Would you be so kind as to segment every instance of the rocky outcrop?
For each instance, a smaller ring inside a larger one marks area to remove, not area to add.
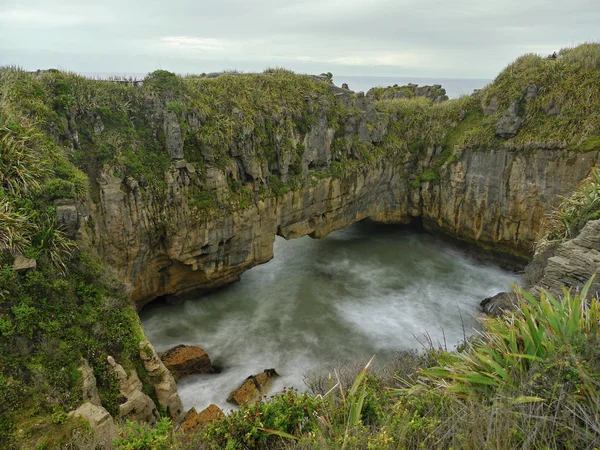
[[[251,132],[229,149],[227,163],[218,163],[213,152],[202,149],[205,166],[200,169],[181,158],[179,132],[198,128],[199,114],[185,114],[186,127],[164,126],[164,133],[173,135],[169,150],[173,165],[165,173],[165,191],[158,197],[131,177],[123,179],[107,166],[94,181],[94,200],[87,203],[81,214],[80,234],[100,255],[107,268],[130,287],[131,297],[139,307],[157,297],[206,292],[238,280],[243,272],[272,258],[275,235],[289,239],[308,235],[317,239],[363,219],[386,223],[407,223],[417,217],[428,227],[493,250],[524,258],[529,257],[541,230],[544,216],[585,177],[598,158],[598,150],[582,152],[543,142],[533,142],[526,148],[515,148],[498,142],[490,148],[460,147],[446,162],[442,161],[443,146],[431,143],[414,152],[402,147],[357,170],[342,171],[334,176],[319,176],[320,170],[328,170],[341,159],[362,160],[364,149],[383,145],[394,122],[407,119],[379,112],[371,99],[331,85],[336,104],[349,112],[337,129],[330,124],[332,102],[330,98],[320,99],[313,126],[304,132],[292,129],[273,131],[273,142],[287,142],[287,149],[279,149],[271,160],[263,156],[263,149],[253,144],[254,138]],[[198,208],[193,201],[200,190],[206,199],[222,200],[230,197],[233,183],[250,193],[243,207],[221,206],[209,210]],[[272,196],[261,194],[270,183],[289,178],[291,172],[302,178],[302,188],[278,192]],[[509,107],[499,134],[507,136],[519,130],[519,111],[516,103]],[[493,99],[487,106],[487,114],[498,108]],[[535,96],[534,89],[528,89],[524,96]]]
[[[183,411],[183,407],[182,402],[178,394],[175,380],[171,372],[167,369],[151,344],[146,340],[140,342],[140,357],[147,372],[154,389],[159,405],[163,407],[167,413],[173,420],[177,420],[181,415]]]
[[[516,136],[523,122],[523,118],[519,116],[519,101],[514,99],[505,112],[505,113],[499,120],[496,125],[495,133],[497,137],[507,139]]]
[[[367,98],[371,98],[379,100],[390,99],[398,99],[418,97],[425,97],[431,100],[435,103],[440,103],[449,99],[445,89],[440,84],[419,86],[418,84],[409,83],[409,84],[402,86],[395,85],[384,88],[373,88],[367,92]]]
[[[600,220],[594,220],[588,222],[576,237],[561,244],[556,248],[554,255],[548,259],[541,278],[531,291],[537,295],[542,289],[556,296],[560,296],[563,286],[573,293],[579,292],[592,276],[600,272]],[[596,298],[600,292],[600,279],[596,277],[588,293]]]
[[[13,264],[13,270],[16,272],[24,272],[30,270],[35,270],[37,267],[37,263],[35,259],[30,259],[19,253],[15,256]]]
[[[82,418],[88,422],[96,438],[96,443],[103,448],[109,449],[113,448],[112,443],[118,436],[118,432],[117,427],[113,419],[107,410],[101,406],[86,402],[77,409],[69,414],[69,417]]]
[[[101,401],[98,393],[95,375],[87,360],[84,359],[79,367],[79,371],[81,372],[82,376],[82,393],[83,401],[87,403],[91,403],[92,405],[101,406]]]
[[[187,375],[193,374],[214,373],[215,369],[213,367],[209,356],[205,350],[195,346],[179,345],[160,354],[160,358],[168,370],[173,376],[177,380]]]
[[[193,433],[198,431],[210,423],[224,416],[223,412],[219,407],[214,404],[211,404],[205,409],[198,413],[195,408],[192,408],[186,415],[179,429],[185,433]]]
[[[119,384],[119,390],[125,401],[119,406],[120,414],[120,418],[140,422],[148,423],[154,425],[159,418],[159,414],[151,398],[142,391],[143,385],[139,379],[136,371],[133,368],[129,376],[122,366],[116,363],[114,359],[109,356],[108,361],[116,376]]]
[[[267,394],[272,384],[273,379],[279,376],[274,369],[266,369],[264,372],[259,374],[248,377],[240,387],[234,391],[228,396],[227,401],[239,405],[246,405],[254,403],[260,400],[263,396]]]

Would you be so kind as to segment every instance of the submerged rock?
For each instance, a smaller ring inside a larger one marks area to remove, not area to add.
[[[180,426],[180,430],[186,433],[196,432],[207,425],[211,422],[225,416],[223,412],[219,407],[214,404],[211,404],[205,409],[198,413],[195,408],[192,408],[186,415]]]
[[[171,373],[176,380],[191,374],[197,374],[214,373],[215,371],[212,365],[209,355],[202,348],[195,346],[179,345],[160,354],[160,358],[166,367]]]
[[[234,391],[228,396],[227,401],[239,405],[247,405],[259,401],[262,396],[267,394],[272,384],[273,379],[279,376],[274,369],[265,369],[264,372],[259,374],[248,377],[240,387]]]

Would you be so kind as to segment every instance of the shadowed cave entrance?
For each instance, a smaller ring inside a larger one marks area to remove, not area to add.
[[[285,387],[304,388],[303,375],[317,368],[332,368],[335,363],[348,360],[368,360],[374,353],[380,363],[392,357],[397,350],[421,348],[418,338],[427,333],[434,341],[445,342],[451,348],[463,339],[463,322],[467,333],[472,333],[479,311],[478,304],[484,298],[510,288],[510,283],[517,281],[517,276],[494,265],[472,258],[465,250],[414,227],[385,225],[361,222],[317,240],[306,237],[287,241],[277,236],[272,261],[245,272],[240,281],[199,298],[191,298],[176,304],[155,301],[139,313],[148,337],[159,352],[181,343],[200,346],[207,351],[221,372],[215,375],[191,375],[177,384],[185,407],[202,409],[212,403],[231,410],[225,399],[246,377],[274,367],[281,376],[274,384],[273,392]]]

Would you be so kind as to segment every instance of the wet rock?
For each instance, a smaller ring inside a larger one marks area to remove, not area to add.
[[[272,384],[273,379],[279,376],[274,369],[265,369],[264,372],[259,374],[248,377],[240,387],[234,391],[228,396],[227,401],[239,405],[246,405],[255,403],[261,399],[261,397],[267,394]]]
[[[14,259],[13,266],[13,270],[16,272],[22,272],[30,270],[35,270],[37,267],[37,263],[35,259],[30,259],[21,254],[17,254]]]
[[[172,373],[173,377],[177,380],[187,375],[194,374],[211,373],[215,372],[208,354],[201,347],[183,345],[179,345],[160,354],[160,358],[168,370]]]
[[[69,417],[82,418],[89,422],[90,426],[102,448],[112,449],[112,441],[118,437],[118,432],[117,427],[113,419],[107,410],[101,406],[86,402],[76,410],[69,413]]]
[[[212,404],[198,414],[195,408],[192,408],[186,415],[179,429],[185,433],[192,433],[200,430],[211,422],[225,416],[223,412],[219,407],[214,404]]]
[[[112,357],[108,355],[108,361],[114,372],[118,380],[120,394],[125,397],[125,402],[120,405],[120,418],[140,422],[145,422],[154,425],[159,418],[159,414],[151,398],[142,391],[143,385],[139,379],[136,371],[133,368],[130,375],[127,374],[122,366],[116,363]]]
[[[515,310],[518,305],[518,301],[517,296],[513,293],[501,292],[493,296],[485,299],[479,304],[485,313],[491,316],[496,317]]]
[[[158,402],[167,412],[170,417],[176,420],[180,417],[183,411],[183,407],[182,402],[178,394],[175,380],[173,376],[165,366],[152,345],[146,340],[140,342],[140,356],[150,379],[150,381],[153,385]]]

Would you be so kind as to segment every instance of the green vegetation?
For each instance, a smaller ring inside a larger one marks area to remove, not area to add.
[[[600,93],[597,88],[600,81],[600,44],[588,43],[572,48],[562,49],[559,53],[559,59],[551,60],[532,54],[522,56],[505,68],[488,87],[481,91],[482,101],[486,106],[496,97],[498,104],[498,114],[503,114],[507,107],[516,99],[520,104],[524,121],[518,135],[510,140],[510,145],[518,148],[525,147],[532,142],[539,141],[541,137],[559,148],[578,148],[582,150],[590,150],[588,141],[597,139],[600,128],[600,112],[597,106],[600,101]],[[537,89],[537,95],[526,102],[524,94],[528,87],[534,85]],[[553,109],[555,113],[547,113]]]
[[[546,235],[538,242],[537,247],[539,251],[557,246],[564,241],[574,238],[578,234],[588,221],[600,219],[600,170],[597,168],[593,168],[589,177],[581,183],[577,191],[567,198],[548,216],[546,226]]]
[[[81,374],[78,369],[83,358],[90,362],[97,380],[99,393],[105,407],[114,414],[118,413],[120,396],[106,359],[111,354],[130,369],[135,367],[146,382],[145,373],[139,365],[138,343],[143,337],[138,317],[119,282],[106,276],[101,262],[77,247],[61,230],[56,217],[55,199],[84,200],[88,194],[88,177],[69,160],[59,135],[67,131],[61,116],[75,104],[71,86],[64,79],[77,79],[72,75],[49,72],[45,83],[16,69],[1,69],[0,75],[0,388],[3,400],[0,405],[0,440],[4,448],[57,448],[72,440],[74,433],[85,434],[90,432],[77,420],[67,420],[67,413],[81,405]],[[17,274],[13,269],[13,259],[22,255],[36,260],[37,270]]]
[[[181,76],[160,69],[137,84],[119,79],[100,81],[54,70],[34,74],[10,67],[0,68],[0,395],[0,440],[5,448],[53,448],[63,446],[76,435],[89,435],[89,429],[66,415],[81,403],[82,380],[78,367],[85,358],[94,371],[103,405],[116,416],[122,399],[106,358],[111,354],[128,370],[135,368],[150,395],[147,375],[140,363],[138,345],[143,336],[137,315],[119,281],[108,276],[91,248],[79,248],[62,230],[57,209],[64,202],[97,202],[98,182],[114,176],[123,190],[152,200],[157,210],[155,242],[169,232],[169,183],[178,178],[189,209],[205,217],[251,207],[265,197],[280,196],[327,177],[347,177],[378,165],[426,161],[407,183],[417,190],[424,181],[435,183],[466,148],[484,152],[502,146],[515,151],[529,151],[540,146],[585,151],[600,151],[600,44],[587,44],[562,51],[556,61],[529,54],[511,64],[477,95],[436,104],[425,98],[386,99],[383,91],[375,91],[376,102],[365,111],[358,98],[348,92],[336,97],[327,82],[276,68],[261,74],[226,73],[217,77]],[[364,370],[350,383],[339,373],[308,395],[290,391],[224,417],[197,435],[185,439],[171,432],[169,421],[161,420],[155,429],[128,423],[115,445],[120,448],[282,448],[476,448],[499,447],[563,448],[597,447],[600,370],[597,329],[598,302],[566,294],[560,302],[545,294],[538,300],[522,292],[523,311],[504,319],[485,321],[483,334],[456,353],[433,349],[421,356],[403,353],[395,379]],[[599,218],[600,173],[595,170],[578,192],[564,202],[550,219],[545,241],[554,245],[577,234],[587,221]],[[496,122],[515,101],[522,124],[517,136],[504,140],[495,136]],[[306,161],[306,145],[322,148],[331,141],[331,163]],[[36,270],[17,272],[12,268],[16,258],[36,259]],[[186,161],[175,165],[168,152],[182,150]]]
[[[315,375],[307,378],[312,394],[299,394],[291,389],[251,406],[243,407],[212,423],[205,429],[193,435],[170,434],[164,448],[291,449],[350,449],[445,448],[468,449],[494,448],[595,448],[600,441],[598,411],[600,404],[600,370],[599,331],[600,305],[596,299],[586,299],[591,280],[578,296],[564,292],[562,300],[544,293],[538,298],[519,290],[522,309],[518,312],[503,318],[483,320],[483,332],[452,352],[432,347],[422,355],[404,351],[389,367],[357,370],[345,366],[328,376]]]

